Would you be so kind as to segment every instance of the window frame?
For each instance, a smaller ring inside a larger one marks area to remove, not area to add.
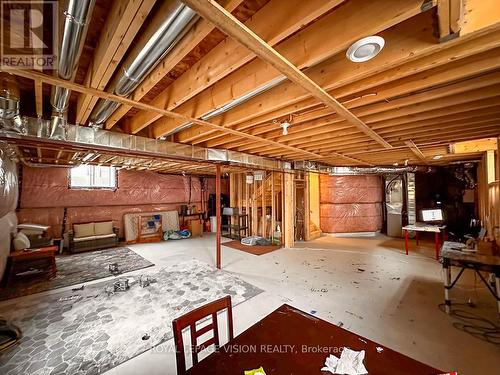
[[[101,166],[90,164],[83,164],[75,167],[68,168],[68,188],[71,190],[105,190],[116,191],[118,188],[118,170],[113,166]],[[95,178],[96,167],[101,167],[112,168],[114,172],[114,187],[108,186],[72,186],[72,170],[79,167],[84,165],[90,167],[92,172],[91,175],[91,182],[93,182]]]

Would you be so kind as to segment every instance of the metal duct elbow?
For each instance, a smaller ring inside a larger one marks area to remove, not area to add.
[[[65,19],[58,64],[58,77],[65,80],[73,80],[76,74],[79,58],[84,44],[89,20],[91,16],[95,0],[69,0],[68,9],[64,13]],[[53,86],[51,96],[51,104],[53,108],[51,126],[51,138],[65,138],[64,129],[66,125],[67,111],[71,91],[69,89]]]
[[[121,74],[115,76],[108,90],[117,95],[123,96],[127,96],[132,93],[157,64],[163,59],[185,34],[193,23],[198,19],[197,14],[187,6],[179,1],[167,2],[158,10],[158,14],[168,14],[159,24],[151,24],[146,33],[145,42],[140,44],[139,47],[135,48],[123,64],[121,70]],[[91,114],[90,119],[90,126],[100,128],[104,123],[118,107],[118,103],[107,100],[100,99]]]
[[[4,129],[10,131],[22,134],[27,134],[27,130],[20,116],[20,92],[17,80],[13,75],[5,72],[0,72],[0,129]]]

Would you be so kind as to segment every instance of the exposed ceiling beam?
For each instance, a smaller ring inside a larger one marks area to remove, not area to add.
[[[250,61],[256,57],[253,53],[236,41],[228,38],[210,51],[206,55],[155,97],[150,104],[172,110],[209,87],[213,86],[219,81],[231,73],[236,71]],[[282,41],[325,13],[339,5],[344,0],[309,0],[305,2],[301,0],[271,0],[247,21],[245,25],[256,33],[270,45],[274,45]],[[150,112],[141,111],[131,118],[131,133],[136,133],[157,120],[159,116]],[[271,68],[272,72],[267,74],[280,74]],[[262,69],[255,69],[262,74]],[[249,67],[245,67],[247,74]],[[240,88],[242,84],[240,80],[239,84]],[[255,65],[255,60],[251,65]]]
[[[458,8],[459,13],[461,10],[462,20],[460,30],[460,35],[463,36],[479,30],[485,30],[495,28],[500,22],[500,8],[498,0],[468,0],[463,2],[463,9]],[[458,0],[450,0],[452,3],[452,9],[455,19],[457,12],[456,7],[453,6],[453,2]]]
[[[302,69],[319,64],[326,59],[345,50],[351,43],[367,35],[379,33],[422,12],[420,1],[407,0],[398,2],[374,1],[367,3],[363,1],[350,1],[331,13],[277,46],[276,50],[299,68]],[[176,109],[179,113],[190,113],[193,117],[200,117],[214,109],[219,108],[231,101],[270,82],[281,75],[264,62],[259,60],[254,60],[225,79]],[[154,125],[156,137],[167,131],[176,130],[176,126],[183,125],[163,120],[159,123]],[[347,27],[346,22],[353,13],[365,21]],[[359,70],[350,66],[349,71],[353,72]],[[331,38],[324,38],[324,35],[331,35]],[[302,88],[298,87],[303,96]],[[406,47],[402,52],[407,53]],[[384,12],[379,11],[383,8]],[[425,42],[429,40],[424,38]]]
[[[450,152],[454,154],[470,153],[475,152],[483,152],[491,150],[497,150],[497,138],[485,138],[483,139],[479,139],[454,143],[450,145]]]
[[[373,61],[392,68],[381,72],[373,71],[377,68],[370,65],[370,61],[354,71],[343,58],[336,58],[310,69],[307,73],[329,91],[334,97],[349,99],[358,97],[357,100],[343,104],[348,108],[353,108],[368,103],[384,99],[378,92],[376,87],[382,84],[396,81],[406,77],[412,82],[412,77],[419,77],[414,86],[423,86],[432,80],[424,71],[430,70],[438,73],[437,67],[448,64],[455,66],[462,65],[457,61],[494,48],[500,46],[500,40],[495,32],[488,34],[473,34],[463,38],[459,38],[444,44],[438,44],[434,43],[431,47],[419,44],[425,35],[417,34],[416,39],[398,37],[390,33],[386,36],[396,43],[401,42],[408,47],[408,50],[397,53],[398,49],[392,49],[388,48]],[[211,120],[226,126],[241,130],[248,128],[255,129],[257,124],[271,120],[317,106],[317,102],[304,93],[301,89],[287,82],[218,117]],[[198,143],[206,140],[221,137],[223,133],[215,134],[211,131],[194,126],[179,133],[176,137],[180,142]],[[370,93],[378,95],[359,99],[361,95]],[[440,76],[445,76],[446,72],[439,70]],[[399,30],[401,34],[406,34],[406,29]],[[397,61],[400,65],[390,65]],[[329,109],[325,111],[334,112]]]
[[[89,86],[100,89],[104,89],[112,77],[113,74],[150,11],[154,5],[156,0],[123,0],[113,2],[113,4],[99,38],[97,46],[94,53],[93,60],[90,65],[84,81]],[[87,95],[79,95],[77,103],[76,122],[82,124],[86,122],[98,99]]]
[[[174,47],[167,55],[153,70],[135,90],[131,97],[134,100],[139,101],[154,87],[187,55],[205,38],[216,28],[211,23],[205,20],[199,20],[193,27]],[[133,107],[121,105],[110,117],[106,123],[106,128],[110,129]],[[230,13],[237,8],[243,0],[228,0],[221,2]]]
[[[499,108],[500,87],[497,82],[493,82],[491,87],[485,86],[458,94],[435,99],[429,98],[429,101],[422,97],[422,102],[415,104],[406,104],[401,100],[402,106],[397,108],[398,99],[394,104],[390,103],[386,106],[369,106],[356,112],[363,113],[362,118],[376,131],[384,137],[383,133],[391,133],[400,129],[404,129],[412,124],[423,126],[436,121],[435,125],[439,126],[440,117],[476,110],[483,110],[494,107]],[[306,147],[308,142],[312,143],[324,141],[326,142],[334,140],[341,142],[346,140],[336,137],[341,132],[358,133],[344,122],[340,122],[331,115],[327,120],[319,121],[316,127],[310,120],[294,131],[293,126],[289,131],[289,136],[284,136],[275,131],[268,133],[251,132],[251,134],[258,135],[278,141],[286,141],[290,146],[300,142],[301,147]],[[207,147],[218,147],[225,144],[206,142]],[[382,112],[385,107],[388,112]],[[306,127],[311,124],[310,129]],[[372,109],[371,114],[367,113]],[[376,108],[378,112],[372,110]],[[233,140],[233,144],[238,143]]]
[[[299,69],[282,56],[262,39],[215,2],[212,0],[184,0],[192,9],[196,11],[203,17],[211,22],[229,36],[237,40],[253,52],[259,57],[266,61],[292,81],[310,93],[320,101],[334,110],[347,121],[359,129],[371,138],[386,148],[391,148],[392,146],[370,128],[362,121],[313,81]]]
[[[16,68],[9,68],[8,72],[18,76],[42,82],[51,85],[69,89],[80,93],[95,96],[100,98],[107,99],[139,109],[152,111],[160,114],[169,117],[219,130],[224,130],[231,134],[238,135],[253,141],[258,141],[293,151],[300,152],[305,155],[316,160],[328,158],[326,156],[302,150],[300,148],[284,145],[277,142],[231,129],[226,129],[219,125],[210,123],[210,122],[193,118],[171,111],[155,107],[145,103],[140,102],[90,87],[88,87],[47,75],[28,70]],[[329,157],[333,156],[361,164],[368,164],[354,158],[345,156],[339,153],[331,152]]]
[[[438,22],[439,36],[441,41],[444,41],[450,34],[450,0],[437,0],[437,10]]]
[[[450,31],[453,33],[459,33],[461,29],[463,21],[465,8],[464,3],[465,0],[450,0],[449,12],[450,10]]]
[[[427,88],[448,83],[452,83],[471,75],[491,70],[500,67],[499,51],[493,52],[475,56],[463,61],[455,61],[447,66],[412,76],[412,78],[396,82],[388,86],[372,89],[378,94],[372,97],[368,97],[346,104],[356,115],[362,117],[376,132],[376,121],[384,121],[389,125],[394,125],[386,121],[398,117],[403,121],[409,121],[401,116],[412,115],[412,120],[422,117],[419,113],[425,108],[435,104],[435,108],[427,108],[427,110],[440,108],[444,106],[462,103],[490,96],[495,96],[498,90],[493,87],[483,91],[479,90],[470,96],[458,94],[468,91],[486,87],[491,84],[499,83],[500,73],[495,73],[429,90]],[[318,132],[313,126],[309,127],[307,121],[300,125],[291,127],[287,137],[282,137],[280,132],[276,130],[269,132],[258,132],[259,127],[253,124],[251,133],[255,135],[261,135],[265,137],[278,138],[291,141],[295,138],[299,139],[311,132]],[[338,129],[349,125],[339,116],[331,114],[328,121],[336,126],[326,126],[320,127],[319,133],[324,133],[323,140],[331,139],[327,133],[333,133]],[[228,143],[234,143],[236,140],[224,135],[218,142],[209,142],[211,148]],[[328,111],[319,111],[319,117],[327,115]],[[262,103],[263,107],[268,104],[264,101],[259,101],[254,104]],[[243,130],[247,128],[238,126],[234,129]],[[267,96],[263,99],[273,100]],[[454,97],[443,98],[454,94]],[[270,127],[271,125],[264,124],[263,126]],[[295,135],[297,130],[300,134]],[[281,99],[277,95],[277,100]]]
[[[405,145],[410,148],[410,149],[413,153],[418,159],[426,164],[427,164],[427,159],[418,147],[412,140],[407,140],[409,141],[405,141]]]

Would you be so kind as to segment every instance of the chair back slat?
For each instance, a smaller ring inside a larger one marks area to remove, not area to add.
[[[196,331],[196,337],[198,337],[209,331],[214,329],[214,328],[218,326],[216,324],[215,326],[213,322],[208,325],[203,327]]]
[[[215,338],[213,337],[201,344],[196,346],[196,353],[198,353],[201,351],[202,351],[210,346],[215,344],[216,346]]]
[[[190,328],[192,364],[195,365],[199,362],[197,354],[213,344],[218,348],[220,344],[219,338],[217,313],[227,308],[228,334],[229,340],[233,340],[233,326],[231,297],[227,296],[207,304],[196,309],[176,319],[172,322],[174,335],[174,341],[176,348],[176,353],[177,371],[178,375],[184,375],[186,372],[186,364],[184,346],[182,331],[188,327]],[[212,322],[198,330],[196,328],[196,323],[207,317],[211,317]],[[198,345],[197,341],[200,336],[213,330],[213,337]]]

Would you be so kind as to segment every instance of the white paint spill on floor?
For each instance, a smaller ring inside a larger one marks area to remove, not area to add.
[[[440,311],[437,305],[443,302],[443,289],[441,279],[441,266],[434,258],[433,242],[426,242],[416,250],[413,242],[409,256],[404,256],[403,241],[378,236],[367,238],[342,238],[324,237],[308,243],[298,243],[295,249],[283,249],[261,256],[256,256],[222,246],[222,263],[223,269],[266,291],[238,306],[233,311],[236,335],[283,304],[287,303],[352,331],[442,370],[458,370],[461,375],[472,375],[493,372],[500,367],[500,350],[492,344],[483,341],[453,327],[454,320]],[[164,243],[132,245],[132,249],[159,267],[194,257],[210,264],[215,264],[215,237],[211,234],[204,237]],[[176,374],[174,353],[147,352],[111,370],[106,374],[115,375],[144,373],[153,374]],[[498,323],[495,303],[493,298],[468,270],[463,279],[452,292],[452,301],[465,302],[470,298],[476,303],[475,313]]]

